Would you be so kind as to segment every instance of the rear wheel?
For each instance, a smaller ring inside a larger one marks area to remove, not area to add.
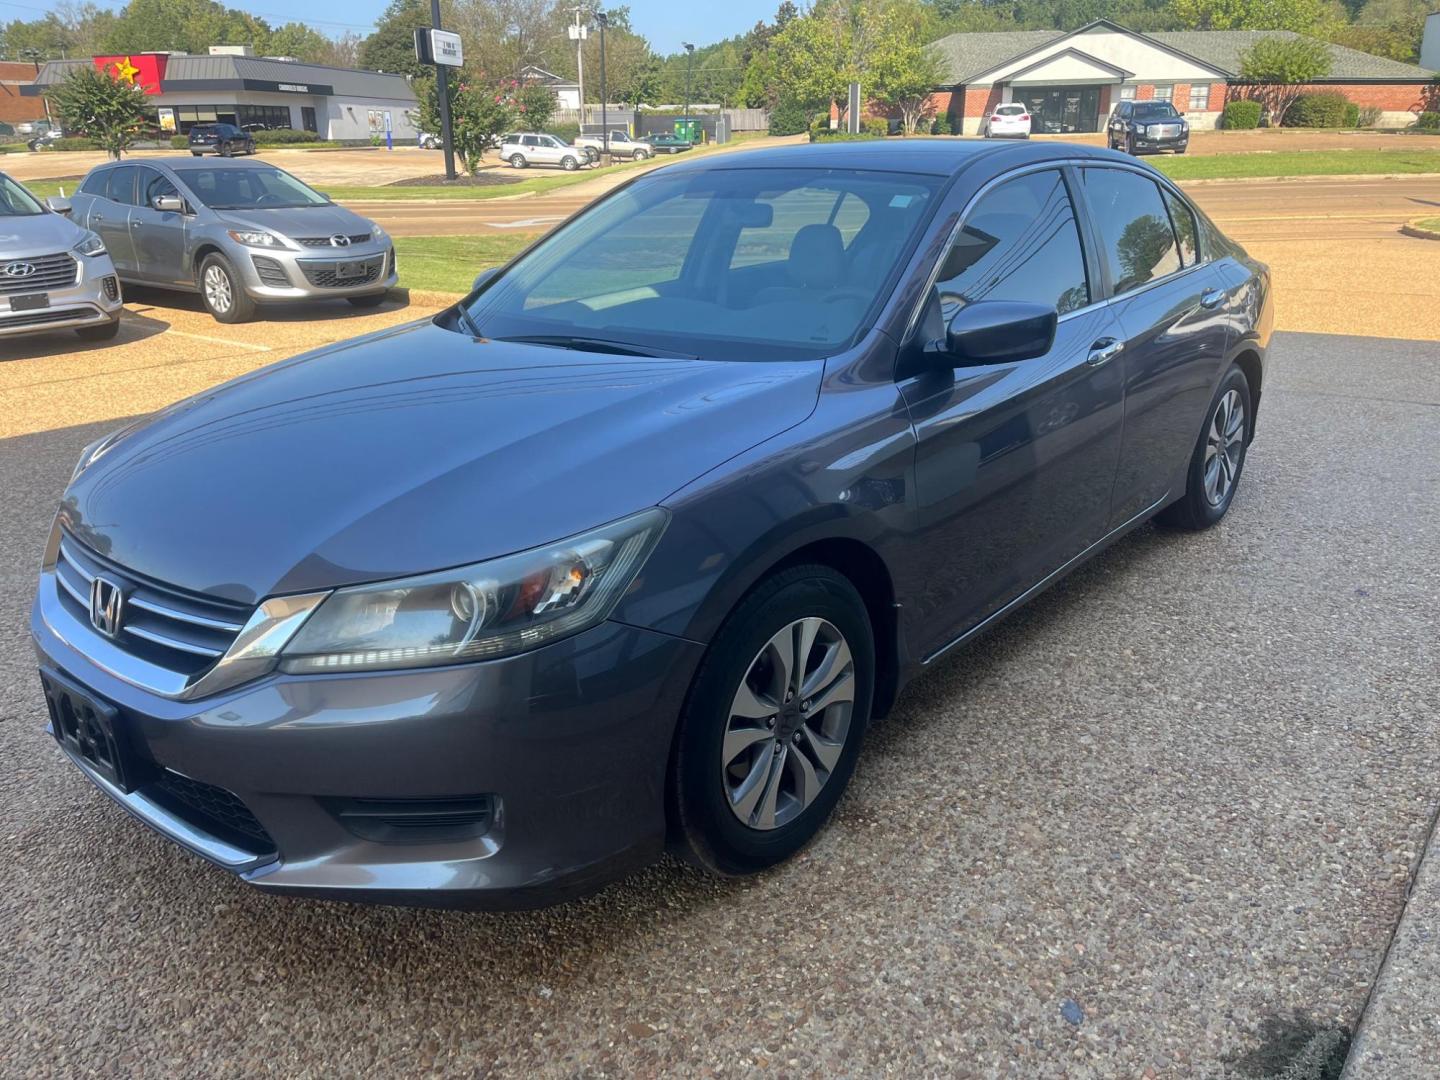
[[[244,291],[240,278],[228,260],[217,252],[212,252],[203,259],[198,275],[202,299],[207,309],[219,323],[241,323],[253,318],[256,311],[256,304]]]
[[[680,724],[674,768],[673,807],[686,856],[703,867],[721,874],[749,874],[786,859],[807,843],[828,819],[850,779],[869,715],[874,677],[873,634],[864,603],[847,578],[825,566],[809,565],[785,570],[764,581],[741,602],[716,635],[692,686]]]
[[[1184,496],[1157,515],[1157,521],[1178,528],[1193,530],[1205,529],[1219,522],[1227,512],[1238,487],[1251,434],[1253,412],[1251,391],[1245,375],[1238,366],[1231,366],[1216,391],[1202,431],[1192,454]]]
[[[191,155],[196,157],[203,156],[203,152],[198,150],[191,150]]]
[[[219,156],[227,158],[233,156],[233,150],[231,144],[227,142],[218,143],[217,152]]]

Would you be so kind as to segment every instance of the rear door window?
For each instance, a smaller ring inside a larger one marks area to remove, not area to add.
[[[1122,169],[1089,167],[1083,170],[1086,199],[1100,237],[1101,253],[1108,266],[1113,292],[1118,295],[1182,269],[1175,235],[1165,203],[1155,182],[1137,173]]]
[[[106,185],[106,197],[117,203],[128,205],[134,203],[134,185],[137,168],[133,166],[120,166],[109,170]]]

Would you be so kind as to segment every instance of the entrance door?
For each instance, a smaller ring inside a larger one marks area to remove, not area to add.
[[[318,133],[318,127],[315,107],[301,106],[303,130],[314,133]]]
[[[1032,122],[1032,131],[1051,134],[1093,132],[1099,130],[1099,86],[1038,86],[1015,91],[1016,97],[1027,105],[1037,122]]]

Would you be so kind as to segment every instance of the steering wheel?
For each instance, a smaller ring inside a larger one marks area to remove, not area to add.
[[[283,202],[280,196],[273,193],[265,193],[255,199],[255,206],[260,207],[266,205],[270,201],[279,202]]]

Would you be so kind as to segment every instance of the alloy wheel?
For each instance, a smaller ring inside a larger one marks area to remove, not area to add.
[[[1211,505],[1220,506],[1229,495],[1237,479],[1244,448],[1245,424],[1245,404],[1239,391],[1232,388],[1223,395],[1217,404],[1208,427],[1203,472],[1205,494]]]
[[[232,287],[229,277],[219,265],[213,264],[205,269],[203,282],[205,298],[213,310],[224,313],[229,311],[233,302]]]
[[[722,781],[731,811],[745,826],[766,832],[787,825],[806,810],[829,780],[845,749],[856,691],[855,663],[843,634],[829,621],[814,616],[794,621],[775,634],[753,659],[731,702],[721,755]]]

